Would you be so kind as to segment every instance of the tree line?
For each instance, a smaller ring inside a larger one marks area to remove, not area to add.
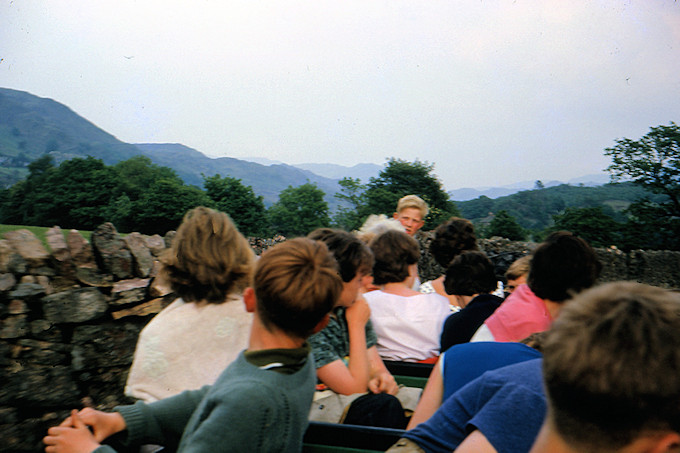
[[[341,191],[334,195],[342,204],[335,212],[330,212],[324,192],[312,183],[284,189],[272,206],[266,208],[262,198],[239,179],[222,175],[203,176],[203,188],[185,184],[173,169],[153,164],[147,156],[137,156],[110,166],[93,157],[71,159],[56,166],[47,153],[29,164],[27,178],[0,192],[0,223],[71,228],[90,230],[109,220],[120,232],[164,233],[177,227],[186,211],[198,205],[205,205],[228,213],[246,236],[268,237],[279,234],[289,237],[304,235],[315,228],[332,226],[350,231],[359,228],[370,214],[392,214],[400,197],[409,194],[419,195],[431,206],[423,230],[432,229],[452,216],[464,216],[474,221],[480,237],[502,236],[512,240],[540,240],[551,231],[565,229],[573,232],[599,247],[615,246],[627,250],[636,248],[680,250],[680,128],[672,121],[669,126],[654,127],[640,140],[621,139],[603,152],[613,160],[608,169],[614,183],[600,188],[582,188],[579,201],[565,196],[570,186],[545,189],[537,180],[536,189],[495,200],[484,197],[455,205],[434,173],[434,165],[417,160],[413,162],[390,158],[378,176],[364,183],[354,177],[340,180]],[[624,209],[616,210],[601,202],[616,185],[616,190],[627,190],[636,200]],[[550,190],[563,196],[546,196]]]

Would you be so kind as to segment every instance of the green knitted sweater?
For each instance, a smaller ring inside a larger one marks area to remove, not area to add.
[[[311,353],[302,368],[292,374],[285,374],[260,368],[248,362],[243,353],[224,371],[213,385],[190,391],[149,404],[138,402],[130,406],[120,406],[115,409],[124,417],[127,427],[126,444],[142,444],[175,445],[179,442],[178,453],[195,452],[215,453],[236,451],[252,453],[261,452],[300,452],[302,448],[302,439],[308,424],[308,417],[316,382],[314,362]],[[111,453],[116,452],[110,446],[100,446],[94,453]]]

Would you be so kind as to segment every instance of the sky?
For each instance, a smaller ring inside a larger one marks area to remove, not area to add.
[[[680,3],[674,0],[601,1],[555,0],[310,1],[154,0],[0,0],[0,86],[56,100],[126,143],[182,143],[211,157],[264,158],[290,163],[383,164],[390,158],[429,162],[446,189],[495,186],[530,180],[565,180],[589,174],[602,174],[611,161],[603,152],[620,138],[640,139],[652,127],[680,121]]]

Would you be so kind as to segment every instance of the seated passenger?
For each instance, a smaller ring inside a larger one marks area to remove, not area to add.
[[[409,422],[407,429],[411,429],[430,418],[441,405],[445,401],[454,393],[470,382],[480,376],[485,372],[513,364],[542,357],[536,342],[527,340],[527,344],[510,342],[480,342],[459,344],[454,346],[442,353],[430,376],[416,409]]]
[[[375,257],[373,271],[374,283],[381,289],[369,292],[364,295],[371,309],[371,319],[377,335],[377,348],[381,357],[388,360],[412,362],[435,358],[439,353],[439,339],[444,321],[451,312],[448,299],[436,293],[424,294],[412,289],[413,282],[417,275],[417,264],[420,253],[417,241],[404,233],[396,231],[388,231],[374,238],[369,245]]]
[[[581,291],[592,286],[598,277],[601,270],[601,265],[594,251],[587,242],[565,231],[551,233],[534,251],[531,261],[527,285],[520,285],[484,323],[475,334],[471,341],[517,341],[526,337],[533,333],[547,330],[563,306],[565,302]]]
[[[197,207],[186,214],[170,247],[160,259],[162,266],[160,277],[166,279],[178,297],[150,321],[140,332],[125,390],[126,395],[149,402],[175,395],[185,390],[196,389],[213,383],[219,375],[239,354],[247,345],[252,317],[244,308],[242,293],[250,278],[255,256],[248,242],[239,232],[227,214],[204,207]]]
[[[526,255],[519,258],[512,263],[505,272],[506,283],[504,287],[505,297],[512,293],[520,285],[526,283],[526,277],[528,276],[531,259],[531,255]]]
[[[476,251],[468,251],[456,256],[447,270],[444,283],[446,291],[451,297],[455,298],[461,310],[450,315],[445,321],[440,340],[442,352],[454,345],[469,342],[476,331],[493,312],[500,306],[503,301],[500,297],[490,294],[497,288],[497,283],[493,264],[484,253]]]
[[[479,250],[473,224],[469,220],[452,216],[449,220],[441,224],[435,229],[434,236],[429,246],[429,252],[438,264],[445,270],[449,267],[453,260],[464,251],[475,251]],[[449,298],[451,305],[459,308],[457,299],[447,292],[444,285],[445,275],[442,275],[434,280],[428,281],[420,285],[419,290],[424,293],[436,292],[436,293]]]

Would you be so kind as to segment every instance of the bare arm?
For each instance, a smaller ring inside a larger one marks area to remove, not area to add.
[[[469,434],[461,444],[454,451],[454,453],[497,453],[497,451],[490,443],[481,431],[475,430]]]
[[[433,368],[414,413],[411,418],[406,430],[412,429],[421,423],[429,419],[437,410],[441,406],[444,391],[443,378],[440,369],[440,361]]]
[[[347,308],[345,313],[348,325],[349,343],[349,363],[346,367],[342,360],[337,360],[317,369],[317,377],[332,390],[338,393],[349,395],[349,394],[367,392],[370,373],[368,354],[366,344],[365,326],[370,316],[370,308],[363,297],[358,297],[352,306]]]
[[[399,387],[391,373],[387,369],[381,357],[380,357],[376,346],[373,346],[368,349],[368,356],[371,370],[371,374],[369,384],[368,383],[369,389],[372,393],[386,393],[394,395],[399,392]]]

